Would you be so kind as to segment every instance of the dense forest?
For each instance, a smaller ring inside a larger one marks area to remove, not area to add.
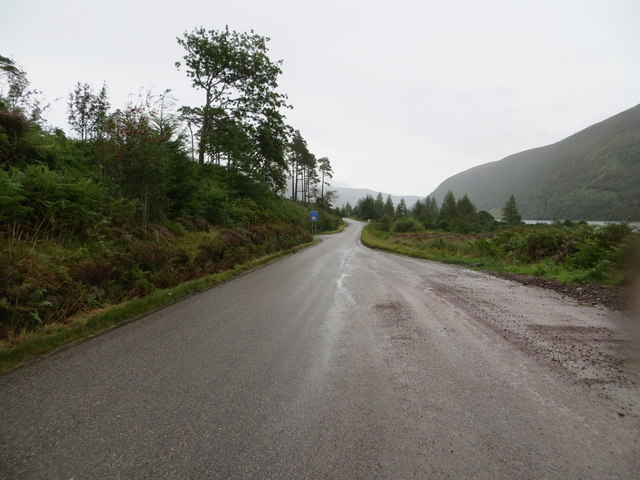
[[[334,173],[328,158],[315,158],[301,133],[286,123],[287,97],[277,90],[281,63],[268,58],[267,38],[252,33],[196,29],[177,38],[185,54],[176,64],[205,99],[201,106],[178,106],[170,91],[141,94],[136,101],[120,108],[112,108],[106,83],[98,88],[85,83],[71,84],[67,102],[69,130],[48,126],[41,93],[31,87],[27,74],[14,59],[0,55],[0,342],[12,342],[29,331],[69,322],[79,314],[165,289],[309,242],[309,209],[320,210],[317,232],[337,229],[342,220],[331,211],[332,194],[328,185]]]
[[[506,197],[512,194],[516,195],[523,218],[534,220],[548,219],[640,221],[640,105],[632,108],[579,132],[555,144],[514,154],[499,161],[477,166],[447,179],[430,195],[441,201],[450,189],[458,196],[466,194],[474,198],[479,208],[489,211],[500,208]]]

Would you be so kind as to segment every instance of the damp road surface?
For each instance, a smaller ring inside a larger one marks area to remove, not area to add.
[[[630,479],[640,478],[640,397],[627,329],[630,319],[601,307],[582,305],[551,291],[528,287],[482,273],[368,249],[358,241],[362,223],[350,222],[344,233],[324,237],[320,244],[143,318],[0,376],[0,479]]]

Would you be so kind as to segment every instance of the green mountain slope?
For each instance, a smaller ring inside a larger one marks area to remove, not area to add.
[[[514,193],[522,218],[537,219],[640,220],[640,104],[632,108],[583,130],[557,143],[511,155],[501,160],[472,168],[449,178],[440,184],[432,194],[440,203],[447,191],[451,190],[458,197],[467,193],[479,209],[489,210],[503,207],[509,196]]]

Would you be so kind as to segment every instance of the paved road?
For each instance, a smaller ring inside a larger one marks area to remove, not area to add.
[[[444,478],[513,479],[637,479],[640,463],[638,390],[633,376],[616,349],[624,319],[606,310],[581,306],[554,293],[515,284],[483,274],[366,249],[358,241],[361,224],[352,223],[343,234],[323,238],[323,243],[122,327],[0,377],[0,479],[307,479],[323,478],[366,479]],[[569,342],[560,333],[563,328],[575,328]],[[581,332],[594,341],[576,336]]]

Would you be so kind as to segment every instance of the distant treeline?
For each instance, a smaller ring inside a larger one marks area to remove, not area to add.
[[[354,207],[347,203],[343,208],[338,209],[338,213],[347,217],[351,216],[362,219],[374,221],[375,228],[385,231],[404,232],[413,232],[428,229],[438,229],[455,232],[464,233],[495,230],[499,224],[492,215],[482,210],[478,211],[474,204],[466,194],[457,200],[450,190],[445,196],[440,207],[434,197],[427,197],[423,200],[418,200],[409,210],[402,198],[396,207],[389,195],[385,201],[380,193],[375,197],[369,195],[359,200]],[[508,225],[517,225],[522,223],[516,204],[515,198],[511,195],[507,200],[503,209],[502,222]]]

